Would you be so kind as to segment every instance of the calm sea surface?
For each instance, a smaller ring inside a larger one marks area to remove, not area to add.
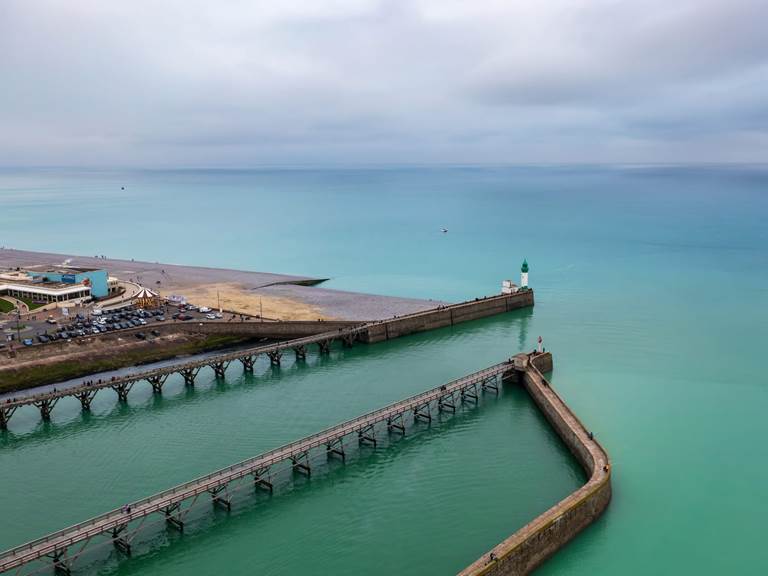
[[[0,439],[0,549],[4,549],[289,441],[532,348],[539,334],[556,356],[553,383],[608,450],[614,462],[614,499],[605,516],[543,567],[543,574],[765,574],[768,570],[764,520],[768,507],[768,380],[763,362],[768,334],[768,168],[694,168],[570,168],[127,172],[0,169],[0,245],[27,249],[326,276],[329,287],[455,301],[499,291],[502,278],[518,279],[521,260],[527,256],[538,303],[530,310],[368,347],[360,346],[275,370],[262,363],[251,377],[231,365],[225,384],[204,371],[194,391],[171,379],[162,398],[153,398],[149,386],[134,389],[128,406],[119,407],[109,393],[97,396],[92,415],[82,415],[76,401],[63,400],[46,426],[30,411],[20,411]],[[584,482],[583,474],[522,392],[507,388],[500,397],[486,396],[480,407],[410,431],[406,439],[355,452],[347,465],[319,462],[311,480],[282,478],[274,498],[242,490],[230,515],[202,506],[194,511],[184,536],[152,526],[142,534],[132,559],[122,561],[107,547],[84,566],[83,573],[189,575],[226,574],[448,574],[458,570]]]

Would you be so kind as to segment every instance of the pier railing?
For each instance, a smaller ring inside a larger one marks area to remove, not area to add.
[[[455,395],[493,380],[496,386],[505,373],[513,369],[511,362],[503,362],[440,386],[370,412],[324,430],[182,484],[130,504],[130,508],[114,510],[11,549],[0,555],[0,573],[37,560],[52,558],[57,569],[69,570],[61,559],[66,550],[75,544],[88,541],[96,535],[111,534],[117,545],[119,532],[131,522],[157,512],[164,512],[167,520],[176,505],[186,500],[208,492],[215,496],[217,490],[236,480],[252,474],[257,479],[274,465],[287,460],[307,455],[314,448],[326,445],[329,451],[332,444],[353,433],[368,430],[380,422],[412,412],[416,415],[419,410],[425,410],[429,415],[433,403],[440,403],[446,398],[455,399]]]
[[[150,382],[155,392],[160,393],[168,376],[175,373],[182,374],[187,385],[193,385],[199,369],[210,366],[218,377],[222,377],[231,362],[239,359],[246,371],[252,371],[255,359],[262,355],[267,355],[273,365],[279,365],[284,351],[294,349],[298,358],[306,358],[306,347],[312,344],[319,345],[321,353],[328,352],[333,341],[341,341],[349,347],[357,340],[366,341],[371,332],[382,325],[397,324],[446,312],[460,310],[490,301],[514,297],[509,295],[485,297],[450,305],[441,305],[433,309],[376,321],[366,322],[313,335],[280,342],[216,354],[124,375],[105,378],[31,394],[19,391],[17,396],[0,400],[0,429],[6,429],[10,419],[18,408],[29,405],[37,406],[44,421],[50,419],[52,410],[61,398],[73,396],[80,400],[83,410],[89,410],[93,398],[97,391],[110,388],[116,392],[120,401],[127,401],[127,396],[134,384],[144,380]],[[519,292],[520,301],[524,301],[532,291]]]

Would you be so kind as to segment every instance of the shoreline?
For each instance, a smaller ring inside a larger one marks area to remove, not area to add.
[[[0,251],[0,269],[21,268],[39,269],[71,260],[70,265],[106,269],[109,274],[123,281],[132,281],[159,292],[161,296],[180,295],[187,297],[190,302],[214,308],[221,307],[234,312],[268,317],[283,320],[299,320],[336,319],[362,321],[377,320],[426,310],[445,303],[441,301],[343,291],[317,286],[328,279],[264,272],[130,260],[60,254],[52,252],[39,252],[2,247]]]

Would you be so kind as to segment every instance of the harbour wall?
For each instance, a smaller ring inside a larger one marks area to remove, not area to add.
[[[255,321],[233,322],[213,321],[179,321],[155,323],[151,319],[146,325],[121,331],[83,337],[67,341],[58,341],[39,346],[26,347],[16,346],[16,358],[29,360],[63,354],[69,351],[83,350],[98,342],[116,341],[121,338],[135,338],[135,333],[148,333],[156,329],[163,336],[175,333],[193,333],[211,335],[243,336],[256,339],[287,340],[333,332],[367,323],[363,322],[336,320],[259,322]],[[514,294],[490,296],[456,304],[442,306],[422,312],[370,323],[360,339],[367,343],[375,343],[419,332],[431,330],[504,313],[516,309],[534,305],[533,290],[525,290]]]
[[[512,294],[505,294],[483,298],[457,304],[443,306],[423,312],[386,320],[370,326],[364,339],[367,343],[374,343],[404,336],[410,334],[432,330],[508,312],[512,310],[535,305],[533,290],[525,290]]]
[[[611,471],[609,459],[606,452],[552,388],[542,374],[552,370],[552,357],[550,353],[533,355],[520,354],[516,358],[516,367],[522,366],[522,370],[513,375],[525,388],[535,403],[584,469],[589,478],[586,484],[510,536],[461,572],[459,576],[514,576],[528,574],[600,516],[611,500]]]
[[[265,338],[273,340],[287,340],[306,337],[328,332],[337,331],[361,324],[360,322],[340,321],[290,321],[268,322],[213,322],[209,321],[201,322],[186,321],[164,325],[170,331],[186,331],[205,334],[237,335],[250,336],[257,338]]]

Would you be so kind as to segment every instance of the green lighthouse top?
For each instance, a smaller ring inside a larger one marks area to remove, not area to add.
[[[527,261],[525,258],[521,268],[521,272],[524,273],[528,273],[529,269]]]

